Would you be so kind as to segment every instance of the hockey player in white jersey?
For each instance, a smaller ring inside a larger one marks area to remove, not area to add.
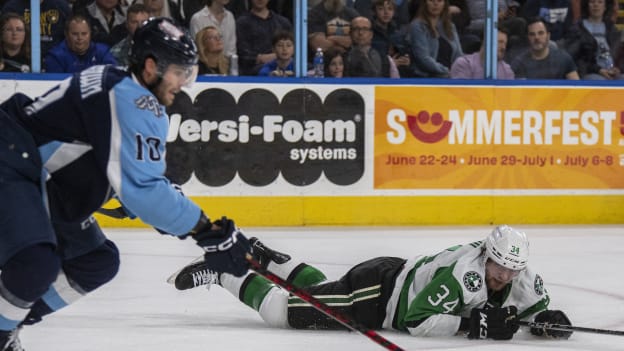
[[[197,70],[197,49],[191,37],[169,19],[157,18],[149,20],[135,32],[131,48],[129,71],[110,66],[95,66],[74,75],[34,100],[23,94],[16,94],[0,105],[0,307],[0,350],[22,350],[17,334],[21,327],[39,322],[43,317],[64,307],[111,280],[119,268],[119,254],[115,245],[105,237],[92,214],[115,195],[125,209],[161,231],[179,237],[193,237],[204,250],[209,267],[236,275],[246,274],[248,267],[245,254],[250,251],[249,241],[235,228],[233,221],[224,218],[212,223],[199,207],[173,188],[165,176],[165,147],[168,128],[168,117],[165,110],[183,86],[194,82]]]
[[[564,312],[559,310],[548,310],[550,299],[540,276],[528,268],[529,243],[525,233],[504,225],[495,228],[484,240],[449,248],[434,255],[420,255],[408,260],[394,257],[380,257],[358,264],[337,281],[327,282],[324,274],[315,268],[269,248],[255,238],[251,238],[254,257],[265,267],[294,286],[303,287],[316,298],[342,313],[349,315],[356,321],[371,329],[393,329],[407,332],[415,336],[446,336],[460,334],[472,339],[510,340],[519,328],[517,321],[521,320],[570,325],[570,321]],[[209,283],[218,284],[258,312],[269,325],[276,327],[327,329],[341,328],[340,324],[324,315],[302,300],[251,271],[245,277],[235,277],[226,273],[213,273],[198,261],[184,268],[172,277],[171,281],[181,290]],[[573,332],[532,328],[533,335],[567,339]]]

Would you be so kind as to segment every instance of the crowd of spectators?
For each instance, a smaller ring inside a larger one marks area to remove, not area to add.
[[[324,54],[325,77],[447,78],[484,79],[486,0],[308,0],[307,43],[298,43],[294,38],[294,2],[290,0],[40,0],[40,37],[41,67],[44,72],[73,72],[95,64],[108,63],[126,66],[130,41],[134,30],[147,18],[154,16],[169,17],[186,27],[199,46],[200,74],[223,75],[239,74],[289,77],[294,76],[294,54],[296,45],[307,45],[308,61],[311,67],[312,55],[320,48]],[[603,80],[624,79],[624,49],[621,31],[624,27],[624,0],[498,0],[497,79],[582,79]],[[2,32],[0,72],[29,72],[31,63],[30,22],[30,2],[23,0],[0,0],[0,25]]]

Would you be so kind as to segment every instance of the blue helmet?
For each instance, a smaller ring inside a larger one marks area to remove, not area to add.
[[[154,59],[159,67],[165,68],[170,64],[176,64],[182,66],[194,65],[198,63],[197,52],[197,48],[193,40],[189,34],[170,19],[162,17],[158,17],[149,19],[136,29],[132,39],[129,55],[129,59],[131,66],[135,66],[142,67],[146,58],[150,57]]]

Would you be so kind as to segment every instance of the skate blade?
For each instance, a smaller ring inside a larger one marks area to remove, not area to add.
[[[200,256],[196,258],[192,261],[187,264],[167,278],[167,283],[174,285],[175,285],[175,283],[176,279],[179,275],[185,268],[189,266],[197,263],[201,261],[203,261],[204,257],[205,256],[201,255]]]

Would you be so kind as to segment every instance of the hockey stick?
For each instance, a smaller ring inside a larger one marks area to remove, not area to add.
[[[522,326],[527,326],[532,328],[545,329],[564,331],[574,331],[590,333],[601,334],[615,335],[624,336],[624,331],[593,328],[582,327],[576,326],[555,324],[543,323],[523,321],[518,321],[518,324]]]
[[[337,321],[348,329],[360,333],[388,350],[397,351],[403,351],[404,349],[386,339],[373,330],[366,327],[355,321],[349,317],[334,310],[329,306],[313,296],[304,289],[299,288],[284,280],[267,269],[262,267],[258,261],[253,258],[251,254],[246,254],[246,260],[251,264],[251,269],[260,275],[308,303],[313,307],[327,316]]]

